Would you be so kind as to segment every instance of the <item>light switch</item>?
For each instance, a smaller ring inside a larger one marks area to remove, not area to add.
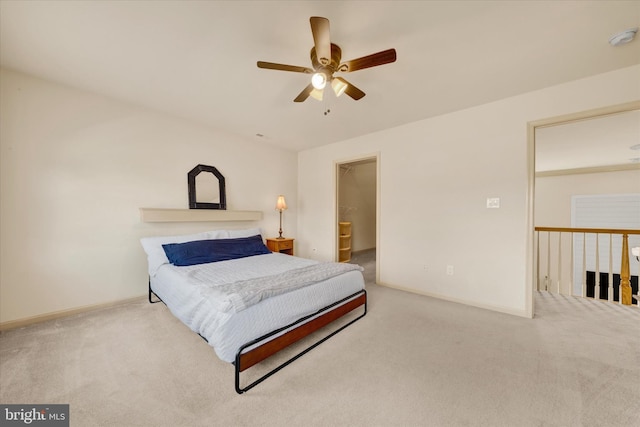
[[[500,198],[487,198],[486,201],[486,207],[489,208],[499,208],[500,206]]]

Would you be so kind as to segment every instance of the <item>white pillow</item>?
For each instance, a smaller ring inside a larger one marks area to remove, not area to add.
[[[212,231],[205,232],[206,236],[207,234],[207,239],[222,239],[229,238],[229,235],[227,230],[214,230]]]
[[[249,228],[251,229],[233,230],[228,230],[228,238],[238,238],[249,237],[257,235],[261,235],[261,229],[259,228]]]
[[[191,241],[227,238],[228,236],[227,230],[217,230],[187,235],[169,236],[147,237],[139,239],[147,255],[148,261],[148,274],[154,277],[161,265],[169,263],[162,245],[173,243],[183,243]]]

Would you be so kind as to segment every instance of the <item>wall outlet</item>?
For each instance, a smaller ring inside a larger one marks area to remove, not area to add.
[[[486,207],[489,208],[500,208],[500,198],[495,197],[493,198],[487,198],[486,201]]]
[[[453,276],[454,274],[454,269],[453,265],[447,265],[446,270],[446,274],[450,276]]]

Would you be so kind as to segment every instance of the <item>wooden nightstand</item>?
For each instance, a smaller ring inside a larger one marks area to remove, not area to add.
[[[294,238],[284,238],[280,239],[276,238],[266,238],[266,244],[267,248],[273,252],[277,252],[282,253],[289,255],[294,255]]]

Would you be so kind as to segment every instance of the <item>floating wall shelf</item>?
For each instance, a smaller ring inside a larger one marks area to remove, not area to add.
[[[141,222],[197,222],[220,221],[254,221],[261,220],[263,215],[262,211],[237,211],[223,210],[201,209],[176,209],[154,208],[140,208]]]

